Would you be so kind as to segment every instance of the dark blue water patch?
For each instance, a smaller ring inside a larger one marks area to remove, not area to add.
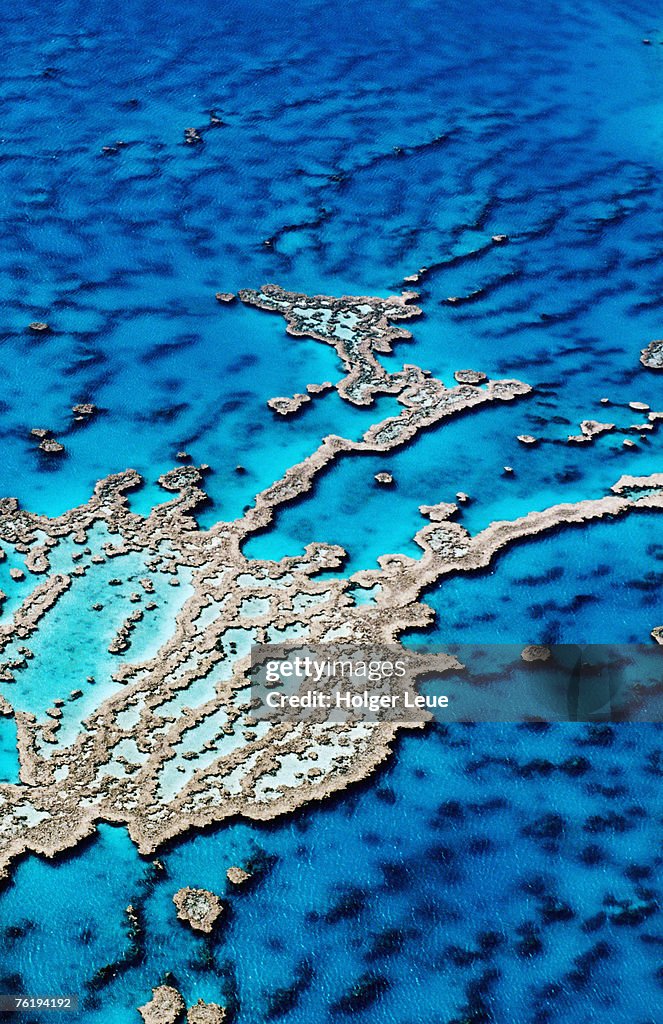
[[[201,2],[184,18],[172,11],[157,25],[140,3],[101,21],[94,9],[74,18],[70,3],[49,12],[53,33],[41,41],[42,24],[18,10],[11,35],[26,64],[6,63],[9,145],[0,180],[13,214],[6,221],[9,329],[22,346],[7,361],[32,388],[9,384],[17,430],[38,414],[59,430],[69,404],[90,389],[123,419],[77,443],[55,479],[40,485],[40,464],[8,452],[5,487],[50,509],[65,495],[81,499],[97,476],[132,463],[146,470],[167,464],[173,446],[195,436],[203,459],[223,469],[232,456],[259,452],[261,465],[270,466],[271,428],[258,440],[215,416],[232,396],[241,402],[244,421],[264,399],[254,383],[275,383],[280,368],[292,391],[295,380],[287,353],[304,351],[273,318],[257,315],[236,356],[250,358],[263,333],[278,341],[278,359],[264,360],[239,380],[226,371],[233,311],[217,309],[212,292],[273,279],[300,289],[333,292],[379,291],[423,263],[441,268],[423,283],[427,320],[421,327],[421,361],[442,373],[478,361],[491,372],[525,372],[558,365],[567,383],[559,399],[569,420],[581,417],[589,383],[598,391],[610,377],[613,393],[658,324],[648,296],[658,290],[652,223],[658,216],[654,139],[645,150],[635,142],[653,133],[659,52],[641,47],[636,14],[594,7],[580,14],[555,6],[541,20],[511,6],[488,22],[475,8],[460,7],[430,21],[422,4],[405,16],[394,8],[381,21],[367,14],[364,37],[340,34],[347,15],[306,3],[284,39],[266,8],[247,20],[234,6],[213,13]],[[447,295],[477,290],[484,296],[467,313],[438,305]],[[23,330],[36,315],[52,320],[53,336],[38,345]],[[202,23],[210,43],[192,58],[186,47]],[[182,130],[191,123],[203,132],[203,146],[185,147]],[[324,55],[306,34],[313,25],[330,30]],[[513,42],[509,64],[497,59],[506,24]],[[498,229],[509,232],[509,246],[491,247],[486,239]],[[111,161],[100,158],[101,145],[126,142]],[[540,43],[547,25],[558,41],[554,52]],[[180,393],[173,403],[156,383],[158,377]],[[207,129],[212,109],[220,111],[224,128]],[[453,264],[453,257],[477,251],[482,258]],[[565,154],[553,164],[540,158],[545,150]],[[142,41],[134,55],[124,52],[129,37]],[[312,59],[319,71],[315,93],[308,72]],[[303,360],[314,372],[313,344]],[[611,45],[624,59],[606,61]],[[632,130],[635,117],[651,131]],[[173,411],[157,421],[148,413]],[[661,390],[651,375],[645,387]]]
[[[531,541],[519,543],[497,557],[486,571],[446,579],[424,597],[436,613],[436,622],[429,631],[412,633],[406,642],[421,642],[422,638],[449,642],[463,637],[468,642],[492,643],[501,641],[568,643],[647,643],[649,633],[663,616],[657,567],[663,557],[663,546],[658,542],[659,524],[656,513],[639,512],[621,520],[593,522],[580,527],[565,527]]]
[[[165,978],[175,979],[189,1003],[200,997],[234,1004],[238,1021],[307,1020],[354,1015],[375,1021],[451,1019],[484,1001],[494,1021],[527,1020],[530,1006],[555,994],[556,1019],[565,1023],[604,1012],[602,991],[615,1021],[624,1022],[655,1013],[658,999],[656,930],[659,911],[656,820],[660,804],[659,775],[653,767],[662,750],[660,726],[613,726],[609,747],[602,743],[596,728],[569,724],[542,729],[525,726],[442,727],[399,740],[394,754],[374,784],[358,786],[319,807],[264,826],[237,823],[173,844],[159,855],[159,866],[137,855],[123,831],[102,826],[99,837],[79,853],[49,864],[33,857],[18,865],[13,882],[0,898],[0,927],[5,928],[4,972],[21,974],[25,985],[83,992],[88,1020],[130,1021],[152,985]],[[186,884],[214,889],[227,903],[224,918],[211,938],[197,936],[175,918],[172,894]],[[233,889],[225,879],[227,865],[251,866],[255,879],[244,888]],[[600,981],[628,962],[634,984],[616,989]],[[140,937],[132,936],[121,908],[130,903],[139,910]],[[40,892],[49,915],[34,914]]]

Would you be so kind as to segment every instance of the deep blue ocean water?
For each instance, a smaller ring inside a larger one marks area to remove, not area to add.
[[[342,542],[352,568],[371,567],[384,551],[419,552],[410,538],[423,524],[418,505],[471,495],[459,518],[471,531],[555,502],[603,495],[620,475],[661,469],[659,435],[626,450],[618,432],[577,448],[563,443],[583,418],[608,418],[624,428],[643,419],[627,402],[663,407],[661,380],[639,366],[639,350],[661,333],[661,284],[663,26],[643,2],[433,2],[189,4],[9,3],[3,7],[2,124],[0,129],[1,437],[0,492],[51,515],[87,498],[97,478],[133,465],[147,480],[131,504],[142,512],[164,496],[154,482],[182,447],[213,467],[203,524],[236,516],[255,494],[332,432],[356,437],[393,407],[385,398],[372,410],[355,410],[332,394],[316,399],[293,421],[276,420],[265,401],[341,375],[334,352],[312,340],[287,338],[280,318],[241,306],[220,307],[213,293],[272,282],[303,292],[387,295],[420,266],[432,267],[421,286],[423,315],[385,363],[417,362],[450,383],[454,369],[470,367],[534,384],[534,395],[446,423],[386,458],[343,459],[245,551],[268,558],[297,553],[310,540]],[[123,831],[105,826],[78,853],[50,864],[30,857],[19,864],[0,898],[0,989],[79,993],[90,1024],[139,1021],[135,1008],[170,971],[187,998],[229,1000],[242,1024],[339,1020],[493,1024],[654,1024],[661,1019],[660,833],[661,733],[656,725],[595,730],[567,724],[539,732],[515,726],[453,727],[402,738],[379,777],[324,805],[264,828],[240,823],[181,841],[163,855],[163,875],[139,857]],[[426,597],[439,615],[430,636],[442,640],[644,641],[662,620],[656,516],[645,515],[558,532],[509,551],[483,574],[447,582]],[[252,889],[231,895],[228,917],[212,941],[195,937],[175,920],[170,897],[183,884],[224,890],[226,866],[252,860],[260,877]],[[64,459],[47,461],[28,432],[47,426],[67,445]],[[14,778],[13,723],[1,721],[2,778]],[[129,901],[141,911],[144,941],[132,951],[123,911]],[[69,407],[88,399],[104,410],[91,424],[73,426]],[[44,681],[56,689],[61,668],[43,632]],[[70,624],[55,623],[75,643],[87,627],[73,607]],[[396,489],[377,491],[372,476],[379,467],[394,472]],[[95,989],[95,970],[119,960],[116,979]],[[185,127],[203,129],[203,146],[184,146]],[[46,337],[27,334],[27,323],[44,319],[52,328]],[[0,565],[7,615],[17,599]],[[534,449],[516,442],[523,432],[545,439]],[[453,306],[445,299],[475,292],[474,302]],[[509,233],[507,247],[485,244],[497,232]],[[632,901],[626,921],[614,901]],[[50,702],[51,690],[21,699]],[[225,126],[206,129],[213,110]]]

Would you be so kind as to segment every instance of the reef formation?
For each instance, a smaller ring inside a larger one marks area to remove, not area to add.
[[[124,825],[142,853],[151,854],[173,836],[238,815],[265,820],[340,790],[369,774],[388,755],[398,729],[422,723],[348,722],[271,722],[256,718],[247,679],[252,645],[304,639],[315,643],[393,644],[404,631],[429,626],[434,613],[421,599],[425,589],[452,576],[484,568],[509,544],[561,527],[663,507],[663,474],[620,478],[602,497],[560,504],[515,519],[494,522],[474,536],[452,520],[455,504],[421,506],[427,521],[414,537],[421,557],[384,553],[376,568],[320,579],[322,573],[341,569],[346,552],[337,545],[311,541],[299,556],[271,560],[246,557],[242,548],[252,535],[269,527],[276,510],[306,493],[320,474],[342,454],[388,452],[412,440],[421,430],[494,402],[524,399],[532,389],[518,380],[489,380],[479,371],[458,371],[461,382],[449,387],[414,364],[389,373],[377,357],[410,335],[395,323],[418,315],[414,292],[391,298],[306,296],[269,286],[238,294],[243,302],[285,316],[290,334],[302,334],[334,347],[346,373],[334,387],[344,401],[369,406],[378,394],[395,395],[403,411],[371,425],[359,441],[333,434],[261,493],[239,519],[200,529],[194,514],[204,499],[204,466],[180,465],[158,480],[170,497],[143,516],[131,510],[127,494],[143,482],[133,469],[100,480],[88,502],[51,519],[22,509],[14,497],[0,500],[0,543],[6,556],[21,563],[21,593],[0,628],[1,713],[16,718],[20,781],[0,785],[0,873],[7,875],[12,860],[29,850],[50,857],[77,844],[103,821]],[[126,591],[133,610],[116,623],[120,600],[94,599],[94,614],[109,616],[108,650],[114,667],[103,677],[56,679],[59,689],[42,715],[30,709],[28,695],[36,639],[47,635],[56,610],[80,591],[92,593],[97,579],[99,594]],[[149,656],[131,659],[131,650],[168,594],[185,594],[167,630]]]
[[[173,898],[178,918],[190,925],[193,930],[210,934],[215,923],[221,915],[223,910],[221,902],[216,894],[207,890],[186,887],[177,891]]]

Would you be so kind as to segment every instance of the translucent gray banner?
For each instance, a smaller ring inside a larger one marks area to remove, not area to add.
[[[465,644],[407,647],[400,645],[299,643],[254,645],[251,657],[251,714],[257,721],[282,722],[424,722],[433,719],[444,722],[587,721],[636,721],[657,722],[663,720],[663,647],[656,645],[565,645]]]

